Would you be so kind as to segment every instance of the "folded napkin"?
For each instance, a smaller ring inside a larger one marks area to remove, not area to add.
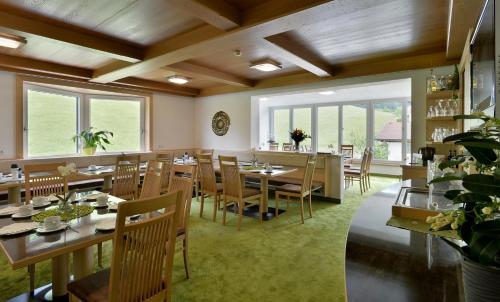
[[[18,211],[18,207],[10,206],[5,206],[7,207],[0,208],[0,216],[12,215]]]
[[[14,223],[0,228],[0,236],[5,235],[15,234],[36,229],[38,225],[38,223],[34,222],[24,222],[20,223]]]
[[[83,199],[96,199],[101,196],[107,196],[110,194],[106,193],[98,192],[99,193],[95,193],[84,196]]]

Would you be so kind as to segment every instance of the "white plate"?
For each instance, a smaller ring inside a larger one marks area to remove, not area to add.
[[[29,214],[25,214],[23,215],[18,212],[12,215],[11,217],[14,218],[18,218],[16,219],[23,218],[27,218],[35,215],[41,212],[42,211],[32,210]]]
[[[109,219],[103,220],[99,222],[95,225],[96,230],[103,231],[111,231],[115,229],[116,221],[116,220],[114,217],[113,219]]]
[[[277,165],[276,165],[271,166],[275,169],[283,169],[284,167],[285,166]]]
[[[38,223],[34,222],[21,222],[19,223],[14,223],[0,228],[0,236],[4,236],[20,234],[27,232],[29,232],[37,228]]]
[[[60,226],[54,229],[47,230],[43,225],[43,224],[41,225],[36,229],[37,233],[44,234],[46,234],[60,231],[65,230],[68,226],[69,225],[65,223],[61,223]]]
[[[94,202],[91,204],[94,208],[98,209],[102,208],[106,208],[110,205],[106,204],[99,204],[96,202]]]
[[[108,206],[108,210],[115,211],[119,210],[118,209],[118,204],[116,203],[110,203]]]
[[[3,217],[10,216],[18,211],[18,207],[8,206],[4,206],[6,207],[0,208],[0,217]]]
[[[31,203],[31,204],[33,207],[34,208],[42,208],[48,206],[52,204],[51,201],[45,201],[45,202],[38,204],[34,205],[36,204]]]

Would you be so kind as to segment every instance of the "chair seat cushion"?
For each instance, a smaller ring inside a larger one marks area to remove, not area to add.
[[[301,186],[293,184],[284,184],[286,185],[278,186],[276,189],[276,191],[294,193],[301,193]]]
[[[345,171],[344,169],[344,174],[357,175],[358,175],[362,172],[358,169],[346,169]]]
[[[86,301],[92,302],[97,301],[108,301],[109,297],[109,287],[110,269],[106,269],[90,275],[78,280],[72,282],[68,284],[67,288],[69,292],[81,300]]]
[[[243,192],[242,197],[245,198],[261,194],[261,191],[253,188],[244,188]]]

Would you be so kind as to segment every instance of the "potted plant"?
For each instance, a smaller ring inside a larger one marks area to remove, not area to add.
[[[113,136],[113,132],[107,131],[100,131],[94,132],[92,127],[84,130],[79,134],[73,137],[73,141],[79,140],[82,147],[82,151],[84,155],[94,155],[98,146],[105,150],[106,150],[105,144],[110,144],[109,138]]]
[[[466,301],[499,301],[500,293],[499,281],[500,277],[500,146],[500,119],[493,118],[480,113],[475,113],[471,115],[460,115],[453,118],[458,119],[479,119],[483,122],[479,128],[447,137],[443,142],[452,142],[465,148],[468,154],[439,164],[439,168],[445,172],[443,176],[433,179],[430,183],[435,183],[447,181],[460,181],[464,189],[448,190],[444,196],[460,206],[457,210],[447,211],[436,216],[427,218],[432,230],[447,228],[456,229],[458,234],[463,241],[461,245],[445,240],[462,255],[462,269]],[[464,166],[464,171],[456,171],[452,168],[458,165]]]
[[[299,147],[300,143],[301,142],[305,140],[306,138],[310,138],[311,136],[307,134],[301,129],[296,128],[294,131],[290,132],[290,136],[291,138],[295,143],[295,149],[298,153],[300,151]]]

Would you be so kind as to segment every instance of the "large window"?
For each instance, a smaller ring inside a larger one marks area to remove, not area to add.
[[[106,130],[114,132],[114,136],[111,140],[111,144],[107,148],[107,152],[144,151],[144,99],[136,97],[93,95],[84,94],[26,84],[24,90],[24,157],[41,157],[79,154],[81,148],[77,142],[73,141],[73,137],[82,130],[92,126],[95,131]]]
[[[307,140],[305,144],[311,144],[315,151],[322,152],[339,151],[341,144],[353,144],[355,158],[361,158],[365,147],[373,147],[375,160],[390,161],[404,161],[411,153],[411,139],[410,135],[411,115],[410,103],[408,99],[386,100],[358,101],[315,104],[308,105],[280,107],[271,107],[272,127],[271,131],[278,143],[289,142],[288,129],[300,128],[312,135],[312,140]]]

